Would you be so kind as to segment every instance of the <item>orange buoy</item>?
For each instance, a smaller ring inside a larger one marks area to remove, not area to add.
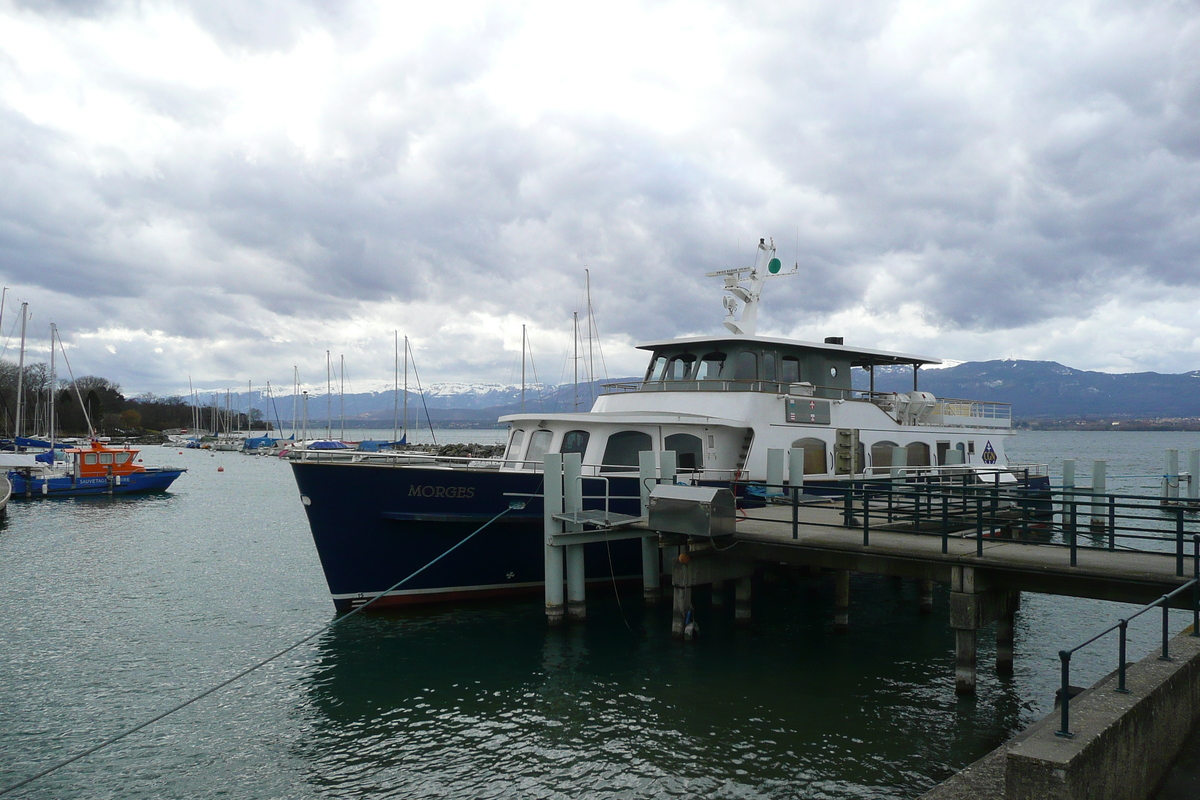
[[[681,552],[678,558],[679,563],[683,564],[687,564],[691,561],[690,556],[687,552]]]
[[[217,471],[219,472],[223,472],[224,470],[223,466],[219,466]]]

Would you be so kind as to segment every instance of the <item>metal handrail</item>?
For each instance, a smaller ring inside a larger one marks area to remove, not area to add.
[[[1161,653],[1158,660],[1168,661],[1172,660],[1169,654],[1169,610],[1168,601],[1187,590],[1192,589],[1192,608],[1193,618],[1191,636],[1200,638],[1200,534],[1193,537],[1194,552],[1193,578],[1173,591],[1146,605],[1130,616],[1122,619],[1073,648],[1059,651],[1062,681],[1060,693],[1060,728],[1054,732],[1056,736],[1070,738],[1074,736],[1069,727],[1070,687],[1070,661],[1074,653],[1100,639],[1115,630],[1119,630],[1118,686],[1114,691],[1121,693],[1129,693],[1126,684],[1126,633],[1129,622],[1155,607],[1163,608]]]

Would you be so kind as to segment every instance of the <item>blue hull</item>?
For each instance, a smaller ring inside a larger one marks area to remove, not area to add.
[[[121,477],[119,482],[111,481],[106,477],[73,479],[67,476],[46,478],[28,477],[19,470],[9,471],[8,476],[13,488],[11,493],[14,498],[27,497],[123,494],[166,490],[186,469],[158,469],[150,468],[143,472]]]
[[[544,581],[543,519],[541,499],[541,474],[488,471],[466,471],[356,463],[295,462],[292,466],[316,546],[337,609],[348,610],[383,592],[450,549],[516,500],[527,501],[525,509],[511,510],[456,551],[379,600],[374,606],[432,602],[540,592]],[[588,580],[620,580],[641,576],[641,553],[638,539],[585,545],[585,558]],[[611,495],[637,497],[636,478],[612,479]],[[636,515],[638,500],[613,500],[610,509]],[[603,481],[585,481],[584,495],[603,493]],[[585,501],[586,506],[603,508],[603,502]]]

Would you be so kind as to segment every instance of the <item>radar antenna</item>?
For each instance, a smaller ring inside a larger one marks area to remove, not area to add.
[[[772,238],[768,244],[767,239],[760,239],[754,265],[748,267],[736,268],[705,273],[707,277],[724,277],[724,290],[730,294],[722,299],[726,312],[725,327],[736,335],[754,336],[756,329],[757,312],[762,289],[766,279],[795,275],[798,271],[798,264],[789,272],[781,272],[781,262],[776,256],[776,248]],[[739,300],[742,305],[742,315],[738,316]],[[748,285],[741,285],[748,280]]]

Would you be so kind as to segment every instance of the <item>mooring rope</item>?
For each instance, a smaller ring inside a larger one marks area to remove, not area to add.
[[[512,502],[510,505],[473,532],[425,565],[392,586],[377,594],[365,603],[338,617],[311,633],[276,653],[245,669],[222,682],[161,713],[77,754],[59,762],[11,785],[0,789],[0,797],[109,746],[226,687],[254,671],[270,663],[361,611],[426,570],[477,535],[509,511],[525,507],[523,502]]]

